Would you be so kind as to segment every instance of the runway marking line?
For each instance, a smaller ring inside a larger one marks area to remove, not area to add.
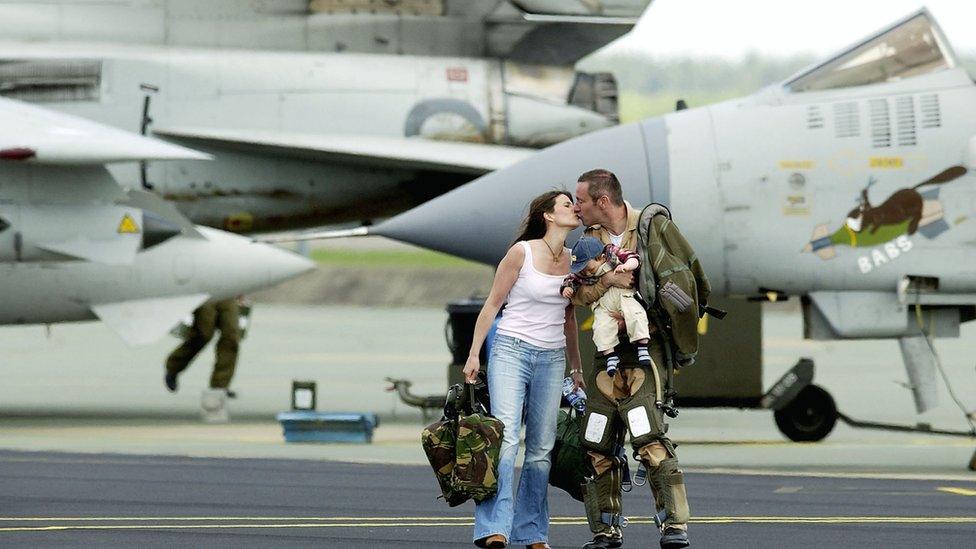
[[[717,467],[698,467],[690,466],[681,468],[686,473],[717,475],[750,476],[791,477],[853,479],[882,480],[940,481],[945,482],[975,482],[972,474],[959,474],[894,473],[845,472],[839,471],[789,471],[774,469],[760,469]]]
[[[59,524],[38,526],[10,526],[0,527],[0,532],[43,532],[81,530],[232,529],[333,528],[433,527],[471,526],[475,523],[471,517],[73,517],[0,517],[0,522],[119,522],[123,521],[144,522],[198,522],[198,524]],[[764,516],[712,516],[692,518],[690,522],[697,524],[976,524],[976,516],[944,517],[829,516],[817,517]],[[554,525],[587,525],[586,520],[578,517],[553,517],[550,523]],[[635,517],[628,522],[632,524],[653,524],[651,517]],[[199,524],[202,521],[234,521],[229,523]],[[276,521],[256,524],[241,521]]]
[[[888,473],[825,471],[789,471],[778,469],[759,469],[745,468],[688,466],[682,468],[685,473],[715,475],[826,478],[881,480],[896,480],[958,482],[971,483],[976,482],[971,474]],[[174,456],[174,460],[155,459],[159,456],[145,455],[136,455],[129,459],[121,459],[45,457],[26,457],[0,456],[0,463],[88,464],[93,465],[137,465],[200,466],[200,460],[221,459],[240,459],[235,457],[203,455]],[[395,460],[375,458],[343,458],[327,461],[335,463],[361,465],[366,464],[378,464],[404,466],[428,466],[426,462],[417,462],[410,460]],[[402,444],[398,441],[374,441],[374,444],[387,445]]]
[[[959,495],[966,496],[976,496],[976,490],[956,487],[940,487],[936,489],[942,492]]]

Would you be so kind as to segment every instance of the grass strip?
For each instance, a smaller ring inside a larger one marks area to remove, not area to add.
[[[408,250],[404,251],[384,250],[324,249],[316,249],[311,251],[311,259],[323,265],[340,266],[351,266],[369,268],[426,267],[431,268],[467,269],[485,269],[486,265],[455,257],[447,254],[425,250]]]

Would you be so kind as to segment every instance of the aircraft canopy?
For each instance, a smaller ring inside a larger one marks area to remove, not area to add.
[[[871,37],[844,50],[827,61],[801,72],[786,82],[785,87],[793,92],[819,91],[888,82],[952,68],[957,65],[956,58],[943,33],[928,11],[924,9]]]

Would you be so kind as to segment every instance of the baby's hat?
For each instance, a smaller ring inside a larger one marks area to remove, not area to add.
[[[577,273],[584,269],[587,263],[592,259],[599,257],[603,252],[605,246],[601,241],[596,238],[588,236],[582,236],[576,243],[572,249],[571,265],[570,269],[571,273]]]

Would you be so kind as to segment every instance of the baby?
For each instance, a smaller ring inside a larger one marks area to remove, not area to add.
[[[598,353],[606,358],[606,373],[612,377],[616,374],[620,360],[613,350],[618,343],[618,323],[610,314],[619,312],[624,318],[629,339],[636,345],[639,364],[650,368],[651,360],[648,350],[649,331],[647,315],[643,307],[635,298],[635,289],[611,287],[600,299],[591,305],[594,312],[593,337]],[[639,256],[634,252],[623,250],[612,244],[603,245],[597,238],[584,236],[573,246],[570,273],[561,285],[561,294],[570,299],[581,285],[592,285],[604,274],[612,270],[617,273],[635,271],[640,265]]]

